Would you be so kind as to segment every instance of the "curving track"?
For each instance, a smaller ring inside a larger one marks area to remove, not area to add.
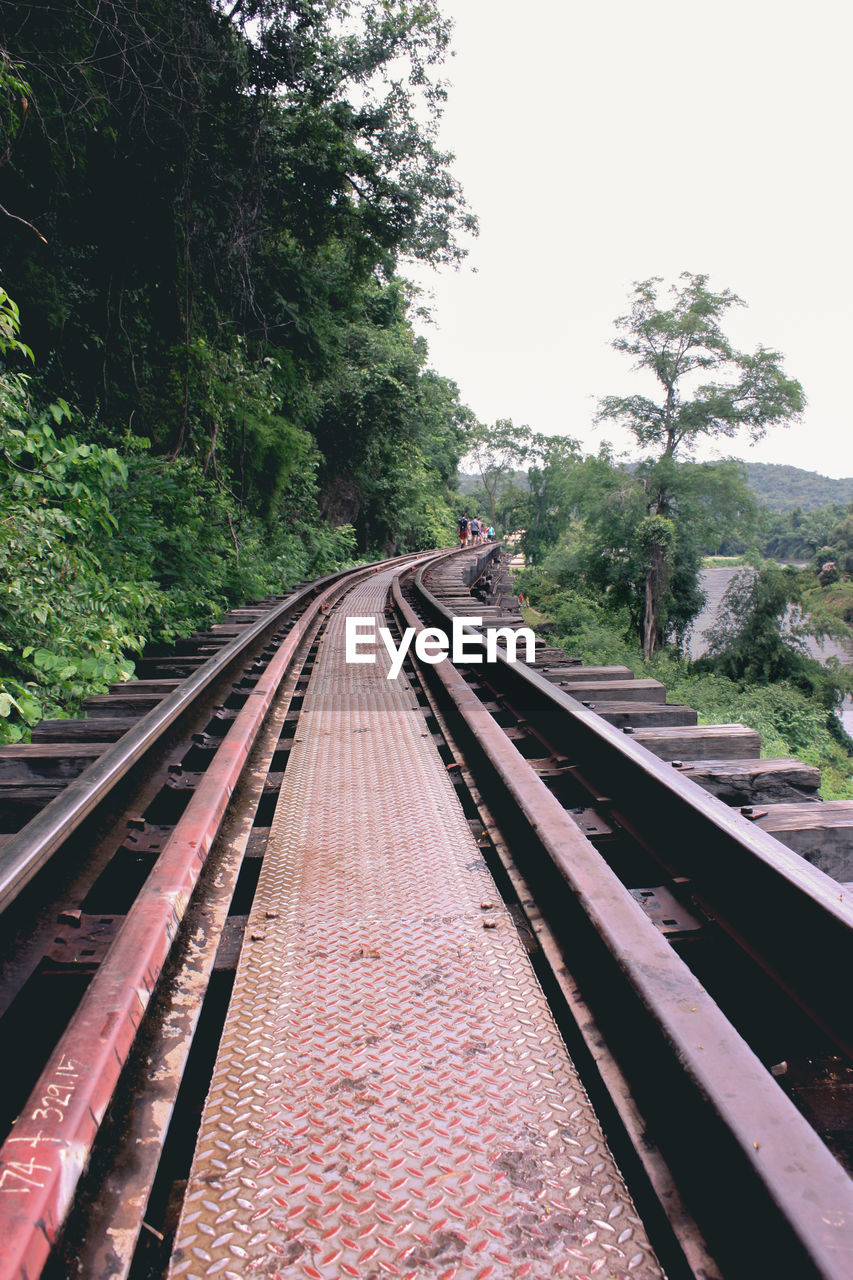
[[[849,1006],[833,976],[849,971],[853,916],[844,888],[757,825],[772,825],[771,793],[807,802],[815,779],[790,763],[703,761],[697,742],[726,743],[743,753],[743,733],[691,730],[689,709],[671,707],[630,673],[581,668],[541,644],[531,667],[501,657],[496,662],[405,666],[405,687],[426,741],[418,750],[437,751],[579,1069],[652,1244],[669,1276],[727,1278],[769,1274],[842,1279],[853,1272],[853,1192],[849,1172],[848,1091],[851,1089]],[[241,633],[190,659],[191,680],[165,690],[182,671],[145,671],[146,688],[105,716],[100,706],[89,709],[103,723],[135,714],[138,720],[28,825],[1,846],[3,1041],[16,1047],[7,1061],[8,1122],[19,1112],[0,1164],[0,1278],[163,1276],[240,945],[251,976],[253,946],[277,927],[278,903],[261,898],[249,914],[272,823],[287,866],[306,846],[287,834],[324,784],[332,788],[332,814],[353,803],[345,786],[350,760],[299,786],[289,760],[316,717],[299,715],[328,620],[375,567],[323,581],[280,601],[262,617],[231,619]],[[649,1257],[626,1247],[594,1252],[611,1241],[604,1224],[579,1236],[562,1208],[544,1231],[549,1183],[502,1156],[487,1164],[519,1196],[533,1187],[546,1209],[515,1209],[516,1253],[467,1254],[448,1225],[463,1211],[450,1199],[450,1219],[431,1208],[417,1245],[380,1243],[401,1227],[376,1200],[379,1245],[322,1253],[309,1216],[290,1252],[261,1264],[222,1234],[223,1261],[200,1265],[197,1274],[632,1274]],[[520,626],[514,606],[500,595],[495,547],[398,562],[386,608],[388,626],[448,626],[452,612]],[[348,1084],[332,1123],[344,1129],[361,1110],[379,1105]],[[392,801],[378,784],[366,787],[367,828],[378,831]],[[321,886],[304,928],[334,926],[334,901]],[[294,1189],[279,1196],[296,1216],[300,1200]],[[383,975],[376,999],[386,999],[395,971]],[[355,875],[354,863],[333,864],[333,877]],[[707,790],[730,791],[739,807],[729,807]],[[666,758],[678,741],[677,769]]]

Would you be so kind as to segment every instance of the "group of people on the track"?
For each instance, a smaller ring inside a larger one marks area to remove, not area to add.
[[[495,529],[491,524],[487,527],[484,521],[478,517],[470,517],[465,513],[459,518],[457,526],[460,548],[465,548],[469,543],[469,538],[472,546],[495,540]]]

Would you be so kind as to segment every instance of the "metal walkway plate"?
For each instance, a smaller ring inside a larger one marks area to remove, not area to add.
[[[323,638],[281,792],[205,1112],[176,1242],[170,1277],[379,1280],[382,1276],[455,1278],[593,1276],[615,1280],[662,1275],[520,942],[493,884],[405,676],[387,681],[384,649],[373,666],[345,664],[343,609],[332,616]],[[382,573],[346,597],[350,615],[381,615],[391,574]]]

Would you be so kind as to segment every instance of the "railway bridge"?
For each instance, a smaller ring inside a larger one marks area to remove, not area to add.
[[[0,1192],[0,1280],[159,1280],[167,1277],[456,1278],[523,1277],[846,1280],[853,1272],[853,1029],[845,979],[853,957],[851,805],[819,802],[817,771],[795,761],[761,759],[758,735],[740,725],[699,727],[695,710],[668,702],[665,688],[622,667],[586,667],[540,638],[513,651],[509,634],[523,627],[499,545],[410,556],[342,573],[241,610],[171,651],[145,653],[136,680],[89,701],[84,720],[41,723],[27,748],[0,748],[0,1013],[5,1054]],[[457,631],[461,652],[445,657],[440,637]]]

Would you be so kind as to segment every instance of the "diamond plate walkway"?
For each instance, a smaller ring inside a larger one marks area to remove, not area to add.
[[[458,1278],[571,1276],[642,1280],[662,1275],[510,919],[504,910],[405,677],[387,681],[384,649],[373,666],[344,662],[344,617],[335,612],[323,638],[281,792],[195,1156],[169,1276],[328,1280],[390,1276]],[[381,614],[391,574],[384,572],[346,597],[350,615]]]

